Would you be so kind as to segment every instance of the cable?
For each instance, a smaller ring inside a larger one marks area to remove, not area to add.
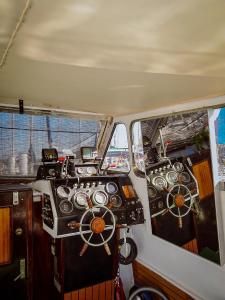
[[[120,251],[121,249],[124,244],[125,244],[126,247],[128,243],[130,246],[130,252],[128,256],[126,257],[121,254],[121,252],[119,251],[119,263],[125,265],[127,265],[133,262],[137,256],[137,247],[133,239],[129,237],[126,237],[126,239],[123,238],[119,240],[119,249]]]

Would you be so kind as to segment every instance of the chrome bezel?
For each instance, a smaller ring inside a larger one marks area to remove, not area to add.
[[[117,201],[119,200],[119,204],[115,204],[117,205],[113,204],[113,207],[118,208],[122,206],[122,198],[118,195],[113,194],[112,196],[111,194],[110,201],[111,204],[113,200],[111,199],[114,197],[116,197]]]
[[[77,167],[76,171],[77,173],[77,174],[81,175],[85,173],[85,169],[82,167]]]
[[[167,172],[166,177],[167,182],[170,184],[176,184],[174,183],[178,182],[178,175],[177,171],[174,170],[172,171]],[[171,174],[172,173],[176,175],[176,180],[171,180],[169,177]]]
[[[86,200],[86,205],[80,205],[77,201],[77,197],[81,194],[85,196],[85,198],[88,198],[89,197],[88,194],[82,191],[78,191],[78,192],[74,194],[72,198],[73,198],[73,202],[75,207],[78,209],[86,209],[88,206],[88,204]]]
[[[155,187],[157,190],[161,191],[165,188],[167,188],[167,182],[165,178],[161,176],[157,176],[152,179],[152,183]],[[164,185],[163,187],[158,186],[156,182],[158,180],[156,179],[161,179],[163,181]]]
[[[61,200],[59,204],[59,208],[61,212],[61,213],[66,214],[70,214],[73,210],[73,203],[65,199],[63,200]],[[67,202],[71,204],[71,209],[68,211],[64,211],[61,207],[61,205],[65,202]]]
[[[107,193],[108,193],[112,195],[116,194],[118,191],[118,187],[116,183],[114,182],[108,182],[105,187]],[[109,191],[109,186],[112,185],[115,187],[115,192],[113,192],[113,193]]]
[[[93,193],[92,197],[93,203],[96,205],[101,205],[106,206],[108,203],[108,196],[106,192],[102,190],[97,190]],[[98,193],[102,193],[105,197],[106,200],[104,204],[102,203],[98,203],[100,202],[96,201],[96,196]]]
[[[188,180],[180,180],[184,183],[189,183],[191,180],[190,174],[187,172],[182,172],[180,175],[182,179],[182,176],[187,176],[188,178]]]
[[[65,199],[68,198],[69,194],[70,194],[71,190],[68,186],[61,185],[56,188],[56,192],[57,196],[61,199]],[[68,189],[68,193],[63,194],[65,195],[60,194],[59,189],[61,188],[65,189],[64,188]]]
[[[91,175],[93,175],[97,173],[97,171],[95,167],[91,166],[90,166],[86,168],[86,174]]]
[[[173,169],[177,172],[182,172],[184,169],[184,167],[182,163],[178,161],[173,164]],[[179,165],[180,166],[178,170],[176,166],[177,165]]]

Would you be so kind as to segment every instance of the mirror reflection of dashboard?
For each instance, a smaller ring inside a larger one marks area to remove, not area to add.
[[[96,147],[81,147],[81,157],[83,161],[83,162],[87,162],[94,161],[97,157],[97,151]]]
[[[220,258],[215,207],[214,188],[213,183],[211,161],[209,132],[208,113],[206,109],[197,111],[156,118],[147,119],[136,122],[133,126],[133,144],[134,158],[137,170],[145,176],[147,184],[152,230],[153,234],[174,244],[208,259],[220,264]]]

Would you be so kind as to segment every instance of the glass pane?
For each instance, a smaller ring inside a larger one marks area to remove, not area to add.
[[[41,162],[41,152],[42,148],[56,148],[59,154],[59,158],[68,155],[75,155],[77,162],[80,160],[80,147],[85,146],[95,147],[100,129],[100,122],[93,120],[83,120],[60,116],[37,115],[20,114],[16,113],[0,112],[0,175],[15,176],[36,176],[37,169]]]
[[[197,111],[157,118],[144,120],[140,122],[144,154],[145,170],[145,175],[148,191],[149,207],[153,234],[165,240],[185,249],[217,263],[220,263],[220,259],[217,226],[213,180],[211,166],[212,166],[209,133],[209,123],[207,109]],[[213,163],[215,163],[216,156],[213,156]],[[220,131],[223,135],[224,130]],[[219,128],[216,123],[216,128]]]
[[[138,121],[134,123],[132,129],[132,148],[134,164],[134,171],[138,170],[142,172],[146,172],[145,171],[144,154],[142,138],[141,123],[142,122]],[[139,172],[135,172],[137,176],[139,176]]]
[[[129,153],[128,146],[127,133],[126,128],[124,124],[117,124],[114,131],[111,141],[104,160],[102,167],[102,169],[115,170],[122,172],[129,172],[130,168],[129,167]]]

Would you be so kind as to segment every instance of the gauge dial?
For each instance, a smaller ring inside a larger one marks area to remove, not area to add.
[[[178,175],[176,171],[169,171],[166,175],[166,179],[169,184],[173,184],[177,182],[178,180]]]
[[[107,205],[108,201],[108,197],[106,193],[103,191],[99,190],[94,192],[92,197],[93,201],[96,205]]]
[[[67,200],[62,200],[59,204],[60,211],[65,214],[68,214],[72,212],[73,210],[73,206],[72,202],[71,202]]]
[[[49,176],[54,177],[56,176],[56,172],[55,169],[52,168],[48,170],[48,172]]]
[[[65,186],[58,186],[56,191],[58,196],[61,198],[68,198],[69,195],[71,190],[69,187]]]
[[[183,164],[180,162],[175,162],[173,166],[174,169],[176,170],[174,171],[181,172],[184,170]]]
[[[148,195],[150,199],[152,199],[156,197],[157,195],[157,191],[154,187],[150,186],[152,187],[148,187]]]
[[[96,168],[94,167],[87,167],[86,171],[88,175],[92,175],[96,174]]]
[[[190,181],[190,175],[186,172],[182,172],[179,176],[180,180],[184,183],[189,183]]]
[[[110,203],[112,203],[113,207],[117,208],[121,207],[122,204],[122,200],[120,196],[116,195],[112,195],[110,199]]]
[[[106,188],[107,193],[112,194],[113,194],[117,193],[118,189],[117,185],[115,185],[117,184],[113,182],[109,182],[107,183],[105,188]]]
[[[157,190],[161,191],[165,188],[167,187],[167,182],[164,177],[160,176],[157,176],[153,178],[152,182],[154,186],[155,186]]]
[[[78,175],[79,174],[83,174],[84,172],[84,168],[82,167],[78,167],[77,170]]]
[[[81,209],[83,209],[87,207],[88,205],[87,200],[88,196],[89,195],[83,192],[77,192],[73,197],[73,201],[76,208]]]

